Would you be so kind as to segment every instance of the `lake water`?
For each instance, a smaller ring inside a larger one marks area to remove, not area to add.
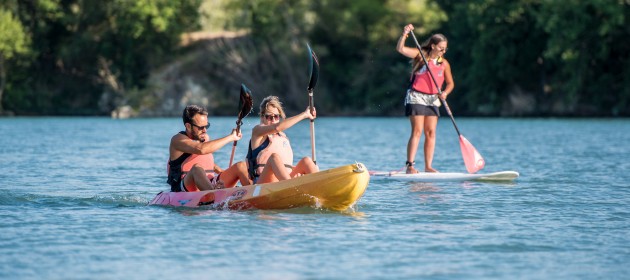
[[[484,183],[462,182],[425,184],[372,179],[364,196],[352,209],[343,213],[310,208],[279,211],[227,211],[172,208],[146,205],[159,191],[167,190],[165,168],[169,138],[183,127],[179,118],[114,120],[106,118],[0,118],[0,279],[254,279],[462,279],[487,278],[510,279],[625,279],[630,271],[630,121],[626,119],[457,119],[460,130],[487,160],[484,172],[514,170],[522,175],[513,183]],[[323,118],[316,119],[317,159],[322,170],[359,161],[372,170],[396,170],[403,167],[410,123],[404,118]],[[456,133],[448,118],[440,118],[434,167],[444,172],[465,172]],[[309,126],[306,120],[287,131],[297,156],[310,155]],[[234,125],[235,118],[210,118],[212,137],[226,136]],[[224,168],[228,163],[231,145],[214,154],[217,161]],[[257,118],[246,118],[243,132],[247,141]],[[246,140],[237,145],[237,160],[246,154]],[[422,152],[415,159],[422,166]]]

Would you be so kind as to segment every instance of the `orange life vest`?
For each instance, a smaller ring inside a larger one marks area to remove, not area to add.
[[[266,140],[261,145],[255,149],[251,150],[251,140],[247,157],[249,164],[250,173],[254,179],[260,175],[264,167],[270,156],[274,153],[280,155],[282,161],[287,168],[292,169],[293,158],[293,154],[289,139],[288,139],[284,133],[280,132],[281,133],[272,134],[268,135]]]
[[[211,153],[203,155],[185,153],[175,160],[169,160],[167,167],[167,171],[168,177],[167,181],[171,186],[171,191],[175,192],[182,191],[181,187],[183,183],[182,180],[195,164],[203,168],[206,172],[207,177],[212,182],[214,177],[217,175],[214,171],[215,166],[213,154]],[[199,191],[199,189],[195,186],[184,186],[187,191]]]

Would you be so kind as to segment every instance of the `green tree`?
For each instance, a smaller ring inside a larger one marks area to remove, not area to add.
[[[5,62],[12,59],[16,56],[26,54],[29,50],[29,39],[20,21],[14,17],[12,13],[3,7],[0,7],[0,113],[3,113],[2,99],[6,83],[7,67]]]
[[[548,39],[544,44],[545,49],[543,55],[549,63],[549,79],[547,83],[551,94],[557,95],[556,99],[561,106],[561,110],[587,115],[600,114],[607,115],[630,114],[630,44],[625,43],[630,35],[630,2],[626,1],[593,0],[587,1],[569,0],[571,1],[542,1],[539,9],[536,13],[536,27],[547,34]]]
[[[100,1],[92,0],[71,0],[65,1],[43,0],[39,1],[13,1],[21,22],[32,36],[34,61],[30,66],[21,69],[22,73],[29,73],[28,77],[17,73],[13,76],[16,85],[11,92],[7,92],[12,107],[21,112],[37,111],[46,114],[98,114],[107,113],[117,105],[135,101],[137,89],[143,87],[149,72],[160,65],[179,49],[180,36],[184,31],[197,29],[199,0],[141,0],[137,1],[115,0]],[[24,83],[25,78],[32,82]]]
[[[540,94],[541,90],[539,81],[544,69],[538,63],[543,51],[545,38],[543,33],[534,28],[535,22],[533,11],[538,8],[534,1],[525,0],[504,2],[489,0],[464,1],[441,1],[451,20],[444,26],[450,37],[449,51],[446,55],[453,66],[453,72],[456,85],[455,91],[459,98],[453,98],[451,105],[460,114],[480,114],[494,115],[500,112],[508,92],[520,90]]]
[[[630,34],[630,29],[626,19],[630,18],[630,7],[627,1],[594,0],[590,1],[557,1],[523,0],[503,2],[494,0],[453,1],[439,0],[440,5],[448,12],[450,20],[444,28],[453,36],[448,57],[455,62],[456,91],[465,93],[466,99],[455,99],[451,104],[469,114],[481,113],[490,115],[519,113],[509,106],[518,96],[529,96],[527,106],[531,109],[520,113],[528,115],[630,115],[628,103],[630,98],[630,46],[623,43]]]

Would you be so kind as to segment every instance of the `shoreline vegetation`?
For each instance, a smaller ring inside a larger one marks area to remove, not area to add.
[[[591,1],[584,3],[564,3],[518,0],[507,3],[485,0],[463,3],[451,1],[372,1],[317,3],[305,0],[291,1],[261,0],[255,5],[246,0],[220,1],[189,0],[175,1],[101,1],[87,7],[82,1],[43,0],[34,2],[10,0],[0,3],[0,116],[107,116],[115,118],[180,116],[183,106],[195,103],[206,107],[215,116],[236,115],[240,84],[245,83],[252,91],[254,100],[273,94],[281,97],[289,114],[302,111],[307,104],[308,65],[306,46],[307,41],[319,56],[321,66],[320,79],[315,94],[315,104],[322,116],[402,116],[404,93],[408,83],[410,63],[396,52],[395,45],[406,23],[414,23],[420,41],[434,33],[444,33],[449,39],[449,50],[446,56],[452,64],[456,88],[448,101],[456,116],[491,117],[630,117],[630,44],[622,44],[630,34],[630,6],[629,2]]]

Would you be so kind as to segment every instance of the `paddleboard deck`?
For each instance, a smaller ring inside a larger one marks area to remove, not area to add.
[[[490,173],[480,174],[456,173],[436,173],[422,172],[415,174],[407,174],[403,172],[397,172],[399,171],[391,172],[375,171],[369,173],[374,179],[381,178],[395,180],[401,180],[419,182],[446,182],[469,181],[503,182],[508,181],[512,181],[519,177],[519,173],[515,171],[503,171]]]

